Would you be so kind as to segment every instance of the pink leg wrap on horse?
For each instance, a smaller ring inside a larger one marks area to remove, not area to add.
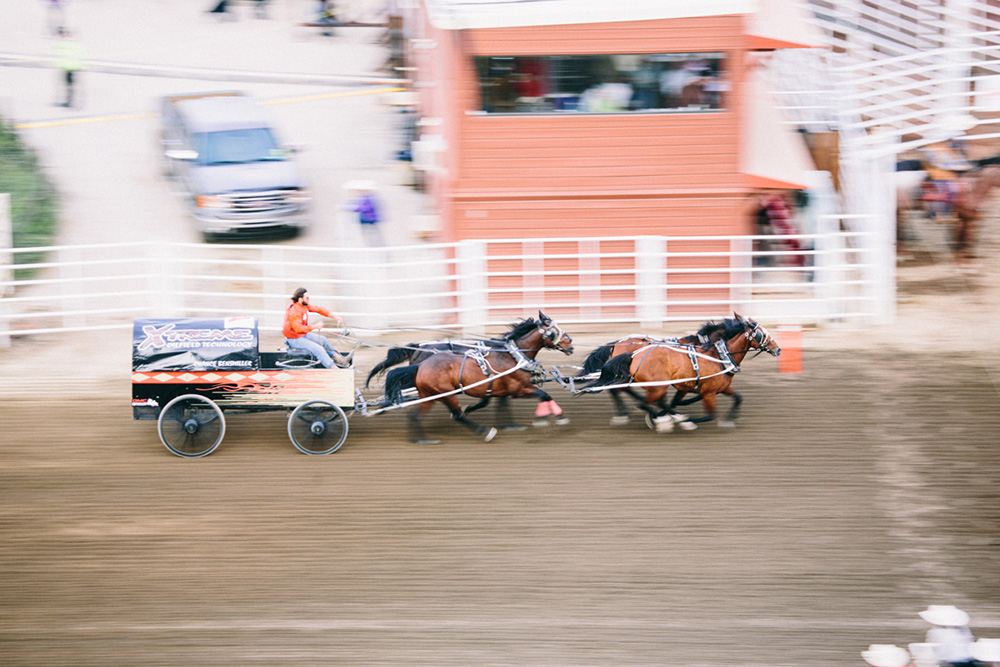
[[[535,415],[537,417],[543,417],[547,416],[551,413],[551,409],[547,402],[539,402],[536,408]]]
[[[551,405],[551,410],[552,414],[558,417],[562,414],[562,410],[560,406],[554,401],[550,401]]]

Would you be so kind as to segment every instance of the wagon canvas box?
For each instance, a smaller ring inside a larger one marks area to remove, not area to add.
[[[327,369],[320,367],[305,367],[283,362],[283,352],[260,352],[257,320],[248,316],[211,319],[136,319],[133,324],[131,385],[133,420],[157,420],[160,438],[171,452],[189,458],[207,455],[220,444],[225,428],[224,412],[254,412],[284,410],[291,413],[288,429],[293,444],[306,454],[330,453],[340,447],[347,434],[346,415],[340,406],[354,408],[354,369]]]

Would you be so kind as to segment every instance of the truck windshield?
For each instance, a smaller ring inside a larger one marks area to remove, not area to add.
[[[279,161],[287,159],[286,152],[278,146],[272,133],[268,128],[249,129],[222,131],[196,134],[193,138],[194,147],[198,154],[197,162],[202,165],[241,164],[265,161]]]

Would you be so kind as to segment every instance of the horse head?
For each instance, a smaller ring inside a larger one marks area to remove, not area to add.
[[[542,337],[543,345],[548,348],[560,350],[567,355],[573,354],[573,347],[572,338],[566,333],[550,318],[539,311],[538,324],[538,330]]]
[[[750,348],[766,352],[775,357],[781,355],[781,349],[776,339],[773,338],[762,325],[751,319],[745,318],[734,312],[736,319],[745,325],[745,334],[749,342]]]

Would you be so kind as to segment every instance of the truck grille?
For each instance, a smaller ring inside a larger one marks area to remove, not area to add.
[[[230,203],[229,210],[233,213],[255,213],[273,211],[292,206],[289,200],[297,191],[270,191],[266,192],[242,193],[225,195],[220,198]]]

